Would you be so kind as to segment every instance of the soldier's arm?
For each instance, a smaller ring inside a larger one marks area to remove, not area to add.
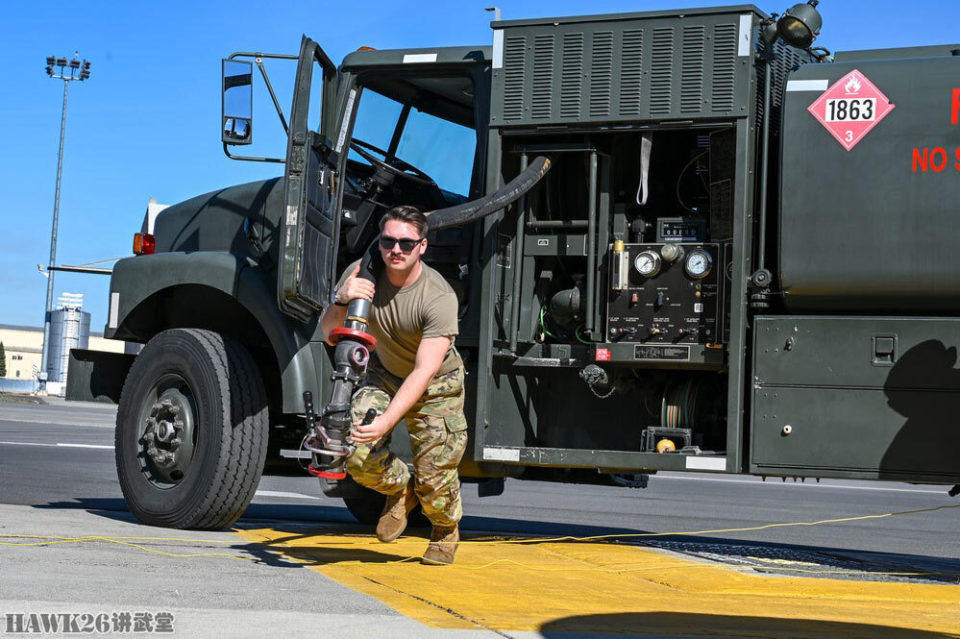
[[[352,438],[355,443],[369,443],[388,433],[419,399],[423,395],[431,381],[436,375],[452,342],[452,336],[422,338],[418,348],[413,371],[406,377],[384,413],[377,417],[370,425],[355,425]]]
[[[360,298],[372,299],[375,291],[375,285],[368,280],[357,277],[360,268],[358,263],[349,274],[345,274],[338,285],[336,293],[336,304],[331,304],[322,312],[320,319],[320,325],[326,342],[332,346],[334,343],[330,341],[329,336],[332,330],[343,325],[347,309],[346,305],[353,299]]]
[[[331,346],[335,345],[329,338],[330,332],[335,328],[343,325],[346,315],[346,307],[330,304],[322,313],[320,319],[321,328],[325,341]]]

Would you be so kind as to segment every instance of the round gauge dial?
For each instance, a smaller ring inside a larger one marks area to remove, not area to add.
[[[707,252],[701,249],[695,249],[689,253],[686,259],[684,267],[688,276],[697,279],[701,279],[705,277],[710,273],[713,262],[711,255]]]
[[[638,254],[635,259],[635,268],[643,277],[651,277],[655,275],[659,272],[661,264],[660,256],[654,251],[647,250]]]

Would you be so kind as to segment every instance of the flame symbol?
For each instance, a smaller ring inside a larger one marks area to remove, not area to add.
[[[862,84],[856,75],[851,77],[844,86],[845,93],[850,94],[857,94],[861,90]]]

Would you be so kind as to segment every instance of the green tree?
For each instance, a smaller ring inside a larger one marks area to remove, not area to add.
[[[0,378],[5,377],[7,373],[6,366],[6,358],[4,346],[2,342],[0,342]]]

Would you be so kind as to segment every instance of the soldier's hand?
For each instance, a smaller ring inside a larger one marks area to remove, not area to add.
[[[342,304],[347,304],[354,299],[373,299],[375,288],[373,282],[357,276],[361,267],[358,264],[342,285],[338,288],[336,296],[336,302]]]
[[[388,433],[394,425],[383,419],[382,415],[375,418],[370,424],[364,424],[360,421],[355,422],[351,431],[351,438],[354,444],[369,444],[379,439]]]

